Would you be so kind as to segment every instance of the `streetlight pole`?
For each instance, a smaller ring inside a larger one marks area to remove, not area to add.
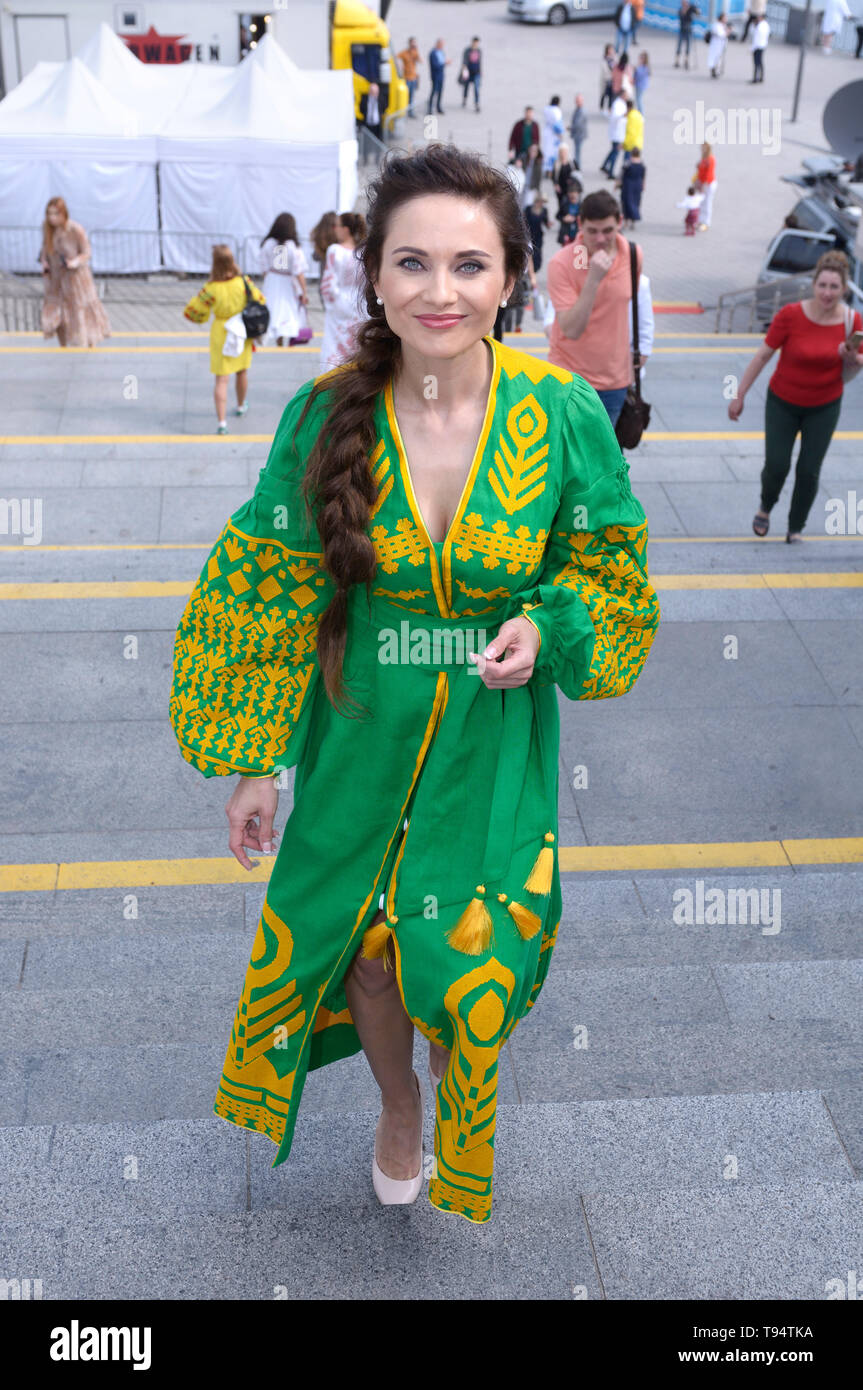
[[[800,50],[793,101],[792,113],[790,119],[793,124],[797,119],[806,45],[809,41],[811,20],[811,0],[806,0],[804,15],[803,28],[800,44]]]

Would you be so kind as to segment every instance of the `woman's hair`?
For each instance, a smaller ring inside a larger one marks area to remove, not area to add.
[[[293,215],[287,212],[283,212],[276,217],[269,231],[261,241],[260,246],[264,244],[266,240],[271,239],[281,245],[289,241],[297,243],[298,239],[295,219]]]
[[[702,145],[702,158],[709,158],[712,153],[712,145],[708,142],[704,141]]]
[[[366,223],[364,218],[361,214],[353,212],[347,212],[340,214],[339,219],[343,227],[347,229],[356,244],[364,239],[366,235]]]
[[[620,54],[619,58],[617,62],[617,67],[622,71],[624,71],[628,65],[629,57],[627,50],[623,50]]]
[[[313,251],[313,258],[320,262],[324,261],[328,249],[336,240],[336,226],[339,220],[339,214],[333,210],[324,213],[310,234]]]
[[[53,251],[53,243],[54,229],[48,220],[47,215],[50,209],[56,208],[62,213],[64,226],[69,220],[69,215],[67,205],[64,199],[58,195],[49,199],[46,205],[42,232],[44,249],[50,255]]]
[[[844,252],[833,249],[822,254],[817,263],[813,275],[813,286],[824,271],[834,272],[840,276],[843,291],[847,288],[850,271],[849,259]]]
[[[212,248],[212,263],[210,281],[224,281],[239,276],[241,272],[235,261],[231,247],[226,244],[215,244]]]
[[[401,356],[401,341],[388,324],[373,285],[380,273],[383,247],[393,215],[408,202],[424,196],[446,194],[485,205],[502,238],[505,282],[515,282],[526,267],[531,241],[510,179],[478,155],[436,141],[410,154],[391,151],[382,162],[378,176],[367,190],[368,230],[356,254],[363,271],[366,318],[358,327],[355,352],[342,368],[318,380],[311,391],[297,427],[320,392],[327,392],[327,411],[308,459],[303,485],[306,503],[315,516],[326,570],[335,582],[336,592],[320,620],[317,638],[318,661],[328,698],[335,707],[354,703],[344,687],[343,674],[349,589],[363,583],[369,598],[376,569],[376,552],[366,529],[377,492],[368,459],[376,441],[374,415],[377,398],[397,371]]]

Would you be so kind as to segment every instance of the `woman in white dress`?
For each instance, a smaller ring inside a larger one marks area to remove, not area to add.
[[[325,307],[323,336],[321,354],[321,368],[325,371],[339,365],[354,353],[356,345],[356,330],[367,316],[361,292],[364,281],[362,267],[355,254],[358,243],[364,239],[366,230],[364,218],[358,213],[343,213],[339,217],[336,227],[337,242],[328,248],[321,280],[320,292]]]
[[[563,118],[559,96],[553,96],[550,103],[543,109],[543,127],[541,135],[541,143],[544,173],[550,176],[556,162],[559,148],[564,131]]]
[[[846,0],[827,0],[823,13],[821,39],[822,51],[826,54],[831,53],[834,39],[842,30],[845,19],[853,17]]]
[[[712,78],[718,78],[723,68],[724,56],[728,41],[729,30],[727,24],[727,16],[723,11],[711,26],[708,53],[708,64]]]
[[[305,275],[307,270],[306,258],[299,245],[295,220],[290,213],[285,212],[277,216],[270,230],[261,242],[260,253],[261,269],[264,274],[263,290],[270,313],[270,321],[263,342],[269,344],[276,342],[280,347],[297,336],[305,318],[301,311],[308,303]]]

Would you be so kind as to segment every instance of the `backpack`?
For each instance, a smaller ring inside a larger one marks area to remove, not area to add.
[[[270,312],[266,305],[252,299],[248,278],[243,276],[246,289],[246,304],[242,311],[242,319],[246,329],[247,338],[251,340],[261,337],[266,333],[270,319]]]

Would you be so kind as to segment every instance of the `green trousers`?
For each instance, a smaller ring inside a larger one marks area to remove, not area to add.
[[[779,497],[790,469],[792,452],[797,433],[801,435],[801,445],[797,461],[788,521],[788,532],[802,532],[818,489],[821,466],[840,415],[842,396],[826,404],[813,406],[795,405],[779,397],[768,387],[765,409],[765,463],[761,475],[761,509],[769,513]]]

